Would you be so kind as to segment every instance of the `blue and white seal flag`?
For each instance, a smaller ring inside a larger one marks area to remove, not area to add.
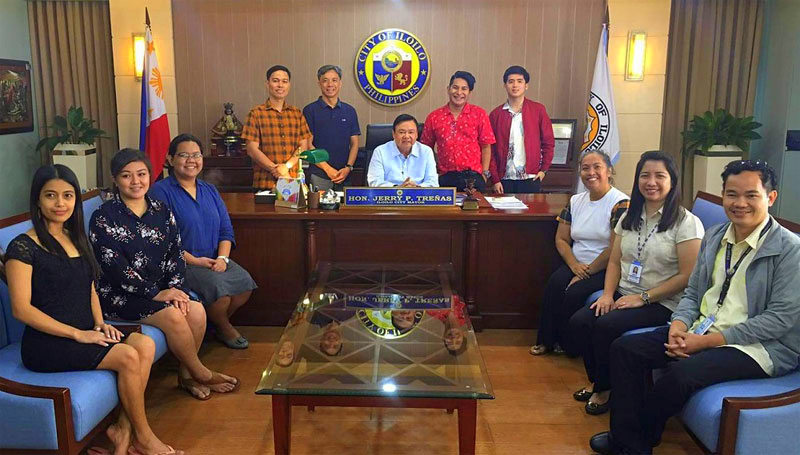
[[[591,90],[586,115],[587,124],[581,151],[602,149],[611,159],[611,163],[616,163],[619,158],[619,129],[613,97],[612,83],[610,77],[607,54],[608,31],[607,25],[603,24],[601,38],[599,42]],[[579,178],[578,180],[577,193],[585,190]]]

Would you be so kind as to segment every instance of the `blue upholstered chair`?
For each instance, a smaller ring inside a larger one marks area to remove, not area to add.
[[[592,304],[602,296],[603,292],[603,290],[602,289],[592,293],[587,299],[586,301],[586,305],[589,306]]]
[[[60,454],[77,454],[96,434],[108,425],[111,411],[119,404],[115,374],[109,371],[90,371],[55,373],[37,373],[26,369],[21,361],[20,346],[24,325],[13,317],[7,284],[0,280],[0,453],[16,453],[14,449],[47,450]],[[155,327],[135,324],[146,335],[152,338],[156,345],[155,361],[160,358],[168,351],[164,334]],[[31,228],[30,221],[23,221],[0,229],[0,245],[4,250],[13,238]],[[89,197],[84,203],[84,212],[87,219],[100,204],[100,196]]]
[[[726,223],[729,221],[721,204],[721,197],[700,191],[696,195],[691,211],[695,215],[701,220],[705,230],[707,230],[714,225]]]
[[[800,446],[800,434],[797,430],[797,424],[800,420],[800,369],[789,374],[775,378],[734,381],[716,384],[696,392],[683,408],[680,418],[686,427],[704,447],[707,451],[723,455],[744,454],[782,454],[797,453]],[[714,225],[728,222],[719,196],[698,192],[691,211],[701,219],[706,230]],[[796,224],[779,219],[780,223],[800,235],[800,230]],[[655,330],[657,326],[627,331],[623,336]],[[654,377],[660,375],[656,370]]]

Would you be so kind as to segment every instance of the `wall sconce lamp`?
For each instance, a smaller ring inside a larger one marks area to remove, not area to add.
[[[144,62],[145,48],[145,33],[132,33],[133,45],[134,73],[137,82],[142,80]]]
[[[630,31],[628,37],[626,60],[625,77],[625,81],[642,81],[644,77],[646,46],[646,32],[642,31]]]

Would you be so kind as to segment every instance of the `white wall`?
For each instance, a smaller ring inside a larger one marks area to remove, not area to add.
[[[132,33],[145,33],[145,7],[148,8],[157,56],[164,86],[164,94],[171,135],[177,135],[179,131],[176,96],[173,42],[172,10],[170,0],[109,0],[110,12],[117,109],[118,115],[119,148],[131,147],[139,148],[140,109],[141,97],[141,82],[135,79],[132,37]]]
[[[626,193],[630,193],[634,179],[635,167],[640,155],[645,151],[659,149],[662,124],[669,28],[670,10],[670,0],[609,0],[610,26],[609,53],[609,64],[620,131],[620,158],[616,165],[615,186]],[[643,81],[634,82],[625,81],[624,76],[627,39],[630,30],[639,30],[647,32],[647,43],[645,65],[645,75]]]

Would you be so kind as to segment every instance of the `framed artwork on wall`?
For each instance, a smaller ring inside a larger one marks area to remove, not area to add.
[[[569,166],[573,153],[573,147],[575,139],[575,131],[577,127],[577,119],[551,119],[555,139],[554,156],[552,161],[552,165],[557,166]]]
[[[0,59],[0,134],[8,134],[33,131],[33,119],[32,86],[29,62],[17,60]]]

